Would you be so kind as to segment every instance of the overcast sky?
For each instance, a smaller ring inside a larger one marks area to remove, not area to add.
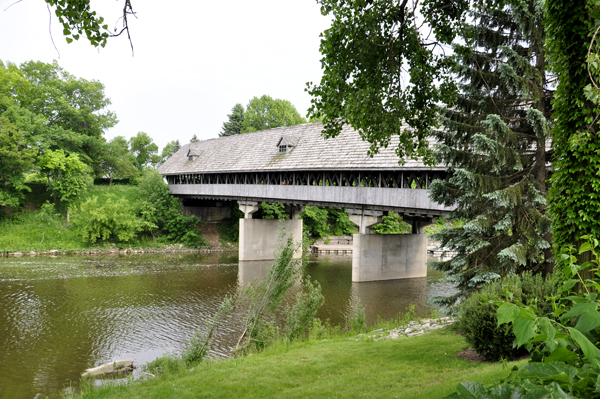
[[[304,117],[310,105],[310,97],[304,90],[308,81],[318,82],[321,77],[319,34],[329,27],[330,19],[321,15],[315,0],[235,0],[168,2],[155,0],[131,1],[139,19],[131,19],[130,27],[134,49],[133,57],[127,37],[111,38],[104,49],[96,49],[83,39],[68,45],[53,11],[50,26],[48,9],[43,0],[23,0],[11,6],[16,0],[0,0],[0,59],[19,64],[30,59],[51,62],[56,59],[61,67],[77,77],[101,81],[105,86],[105,92],[112,102],[110,109],[116,113],[120,122],[106,133],[107,140],[119,134],[128,138],[140,131],[148,133],[161,148],[169,141],[177,139],[184,145],[195,134],[201,139],[216,138],[235,103],[247,104],[251,97],[265,94],[290,101]],[[122,0],[92,1],[92,7],[99,10],[111,27],[122,9]],[[57,50],[53,46],[49,32],[50,28]]]

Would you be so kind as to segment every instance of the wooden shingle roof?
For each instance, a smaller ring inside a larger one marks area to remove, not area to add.
[[[398,136],[393,138],[388,148],[382,148],[378,154],[371,158],[366,155],[370,144],[363,141],[357,132],[347,125],[338,137],[325,140],[321,135],[322,123],[310,123],[294,126],[284,127],[206,140],[187,144],[159,167],[159,172],[164,175],[191,173],[241,172],[258,171],[315,170],[386,169],[429,169],[422,162],[408,159],[401,167],[394,149],[398,144]],[[290,147],[286,153],[280,155],[278,145],[282,138]],[[189,153],[201,154],[191,162],[188,157]]]

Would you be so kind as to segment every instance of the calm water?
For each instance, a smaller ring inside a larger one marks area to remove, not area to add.
[[[0,258],[0,399],[16,399],[53,397],[71,385],[75,385],[84,369],[115,360],[132,358],[137,367],[169,351],[179,351],[204,318],[212,313],[226,294],[232,295],[249,281],[266,273],[268,263],[238,263],[237,254],[186,254],[182,255],[77,256],[22,258]],[[424,314],[428,310],[427,297],[452,293],[452,286],[438,282],[440,275],[431,275],[427,278],[365,283],[351,283],[351,257],[321,258],[309,261],[305,274],[322,285],[325,303],[318,316],[335,324],[342,323],[353,302],[359,299],[366,309],[368,321],[373,322],[377,317],[392,318],[414,304],[418,313]],[[212,356],[226,356],[238,336],[240,316],[233,313],[226,322],[214,345]]]

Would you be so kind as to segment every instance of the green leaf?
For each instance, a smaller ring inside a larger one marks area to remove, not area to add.
[[[516,337],[517,345],[520,346],[526,343],[534,337],[535,335],[534,327],[535,323],[534,321],[520,317],[513,320],[513,332]]]
[[[513,304],[509,303],[504,303],[497,309],[497,313],[498,325],[500,325],[514,321],[517,316],[519,315],[520,311],[519,307]]]
[[[574,279],[570,279],[566,281],[565,281],[563,285],[563,290],[568,291],[572,289],[578,282],[578,280]]]
[[[547,357],[544,360],[544,362],[562,361],[568,363],[576,360],[580,357],[578,355],[564,347],[558,347]]]
[[[546,336],[548,340],[553,341],[555,337],[556,331],[556,330],[552,325],[550,321],[547,317],[543,317],[538,320],[538,322],[539,326],[542,332]]]
[[[476,399],[482,397],[487,391],[484,385],[478,382],[465,382],[458,384],[457,389],[462,398],[471,398]]]
[[[585,312],[581,315],[575,328],[581,332],[586,333],[595,328],[600,326],[600,313],[596,310],[591,310]]]
[[[73,41],[73,39],[68,37],[66,39],[67,43],[72,43]]]
[[[567,327],[567,329],[571,335],[571,338],[576,342],[583,352],[587,359],[592,360],[595,356],[600,355],[600,350],[585,337],[580,331],[576,329],[571,327]]]
[[[581,254],[588,251],[591,251],[593,248],[590,242],[585,242],[580,246],[579,250],[579,254]]]
[[[561,317],[561,321],[571,317],[579,316],[585,312],[591,311],[595,311],[597,308],[598,304],[596,303],[591,303],[587,302],[585,303],[578,303],[573,306],[570,311],[565,314]]]

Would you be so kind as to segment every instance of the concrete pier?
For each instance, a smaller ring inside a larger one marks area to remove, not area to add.
[[[357,282],[426,277],[427,273],[426,261],[427,257],[427,234],[392,234],[386,235],[354,234],[353,242],[352,281]]]
[[[300,246],[294,257],[301,258],[301,250],[303,219],[295,219],[282,221],[276,220],[250,219],[243,218],[239,222],[239,261],[273,260],[278,240],[281,225],[283,225],[287,234],[291,234],[293,238],[294,243]]]

